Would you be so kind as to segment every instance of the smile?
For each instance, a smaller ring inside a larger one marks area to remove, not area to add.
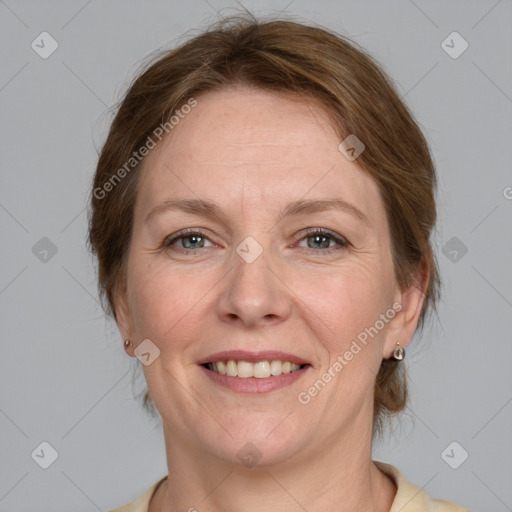
[[[228,360],[224,361],[220,361],[207,363],[203,365],[208,369],[214,372],[232,377],[247,378],[255,378],[262,379],[296,372],[306,365],[300,365],[289,361],[273,360],[266,360],[251,362],[242,360],[238,361],[234,360]]]
[[[271,350],[262,351],[228,350],[209,355],[197,361],[198,366],[205,376],[214,384],[237,393],[264,394],[290,386],[312,370],[312,364],[307,360],[294,353]]]

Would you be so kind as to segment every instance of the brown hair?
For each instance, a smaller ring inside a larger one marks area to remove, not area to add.
[[[143,160],[131,161],[160,125],[169,121],[177,110],[199,94],[231,85],[241,84],[279,93],[294,93],[318,100],[330,115],[342,141],[349,134],[355,134],[367,147],[356,161],[379,185],[389,221],[395,277],[401,289],[417,283],[418,270],[428,268],[431,272],[417,329],[422,330],[427,311],[435,307],[439,292],[439,277],[430,237],[436,218],[435,194],[436,180],[435,170],[425,138],[388,78],[370,56],[343,37],[324,29],[284,20],[259,21],[250,15],[227,17],[175,49],[166,51],[143,70],[131,85],[119,107],[100,155],[94,179],[90,216],[89,245],[99,262],[98,275],[100,293],[106,310],[115,317],[113,299],[115,290],[124,287],[125,265],[130,242],[137,183]],[[383,418],[404,409],[407,398],[407,384],[403,365],[384,358],[375,382],[374,431],[380,432]],[[143,400],[146,408],[155,411],[147,391]]]

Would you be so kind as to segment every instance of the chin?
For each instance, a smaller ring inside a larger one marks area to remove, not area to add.
[[[212,436],[201,440],[205,449],[228,464],[250,469],[274,466],[287,462],[303,449],[309,445],[312,436],[307,435],[304,426],[294,423],[285,425],[292,416],[283,422],[284,415],[280,417],[276,414],[264,419],[260,417],[256,418],[249,416],[246,421],[238,422],[232,422],[230,428],[219,437],[218,428]]]

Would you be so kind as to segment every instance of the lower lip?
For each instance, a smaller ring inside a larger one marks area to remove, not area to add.
[[[311,366],[306,366],[299,370],[292,373],[284,374],[277,376],[273,376],[266,378],[246,378],[234,377],[212,371],[200,365],[199,367],[203,372],[209,378],[214,382],[231,390],[240,393],[252,393],[259,394],[266,393],[280,389],[292,384],[302,377],[308,370]]]

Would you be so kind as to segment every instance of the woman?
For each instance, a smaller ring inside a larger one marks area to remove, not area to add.
[[[121,104],[99,159],[92,194],[90,244],[99,261],[99,285],[108,310],[116,320],[128,354],[141,360],[148,389],[144,402],[162,417],[169,473],[135,501],[117,511],[321,510],[399,512],[465,510],[452,503],[431,499],[390,465],[371,460],[372,438],[381,431],[385,419],[405,408],[407,393],[403,367],[404,349],[437,300],[439,279],[429,235],[435,223],[435,172],[425,139],[383,72],[363,51],[329,31],[285,21],[262,22],[238,16],[225,20],[176,49],[163,54],[135,80]]]

